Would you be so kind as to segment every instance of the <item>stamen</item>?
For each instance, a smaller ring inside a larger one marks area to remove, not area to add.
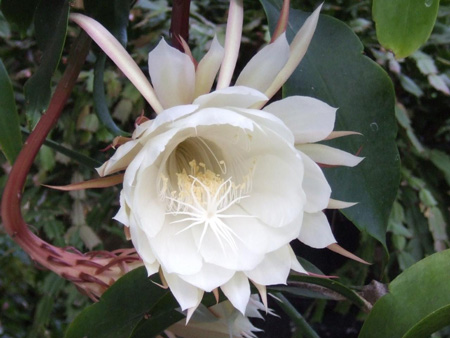
[[[169,224],[188,223],[174,235],[178,235],[197,226],[203,226],[198,243],[198,250],[200,250],[207,232],[211,231],[226,255],[231,248],[231,252],[237,253],[238,247],[236,240],[243,241],[223,220],[233,218],[251,218],[255,216],[240,214],[232,214],[226,213],[232,206],[239,203],[243,199],[251,196],[242,194],[249,192],[248,188],[251,184],[253,170],[243,177],[243,181],[237,184],[233,180],[232,176],[226,179],[207,168],[206,164],[201,162],[197,164],[196,160],[189,161],[190,175],[184,169],[176,174],[178,190],[170,190],[167,178],[161,177],[160,192],[168,202],[166,206],[167,210],[166,215],[178,217]],[[223,175],[226,171],[225,161],[219,161],[210,147],[202,140],[203,145],[213,156]]]

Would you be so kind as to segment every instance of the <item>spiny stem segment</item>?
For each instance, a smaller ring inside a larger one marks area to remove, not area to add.
[[[37,264],[49,269],[66,279],[75,283],[78,288],[94,300],[98,299],[108,286],[125,273],[134,265],[142,265],[135,251],[131,249],[104,254],[83,254],[68,248],[62,248],[56,247],[44,241],[30,231],[22,216],[21,209],[21,203],[22,193],[28,173],[40,148],[49,132],[57,122],[75,84],[89,50],[91,39],[83,31],[74,42],[70,52],[66,69],[60,81],[57,86],[46,113],[42,117],[26,141],[13,166],[5,186],[1,203],[1,212],[6,232],[23,248]]]

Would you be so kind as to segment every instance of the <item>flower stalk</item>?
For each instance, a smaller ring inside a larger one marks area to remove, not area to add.
[[[97,300],[104,291],[116,280],[135,266],[141,265],[140,260],[134,249],[118,250],[114,252],[94,252],[83,254],[73,248],[62,248],[56,247],[46,242],[31,232],[24,220],[21,211],[21,203],[22,193],[28,173],[40,148],[49,132],[57,122],[75,84],[89,50],[91,40],[87,34],[82,32],[74,42],[69,56],[66,70],[57,86],[47,111],[42,117],[26,141],[12,168],[5,187],[1,203],[1,212],[4,226],[6,231],[38,265],[53,271],[62,277],[74,283],[78,288],[92,299]]]

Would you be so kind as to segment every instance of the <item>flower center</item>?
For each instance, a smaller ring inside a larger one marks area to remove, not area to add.
[[[208,231],[212,232],[225,253],[229,247],[233,252],[237,252],[237,241],[241,239],[228,224],[227,219],[232,218],[246,218],[254,216],[230,213],[230,208],[249,196],[251,189],[252,170],[237,183],[230,177],[224,179],[227,169],[224,161],[218,159],[210,146],[202,140],[205,149],[192,151],[185,145],[178,146],[173,155],[168,160],[167,168],[169,177],[162,175],[160,183],[160,192],[162,199],[166,200],[166,214],[177,217],[171,224],[182,223],[188,224],[176,234],[178,234],[197,226],[203,228],[198,243],[198,250],[200,250],[204,239]],[[204,150],[208,151],[209,165],[191,158],[188,162],[185,156],[201,153],[205,155]],[[169,171],[176,168],[175,175]]]

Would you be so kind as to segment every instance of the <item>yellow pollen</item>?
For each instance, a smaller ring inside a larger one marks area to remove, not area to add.
[[[198,249],[200,249],[204,236],[208,230],[213,232],[224,252],[226,252],[224,242],[226,242],[234,253],[238,250],[235,238],[240,239],[227,223],[226,219],[233,218],[244,218],[253,216],[237,214],[230,214],[228,209],[232,206],[239,203],[243,199],[250,196],[244,194],[249,192],[251,177],[251,173],[243,177],[244,181],[238,184],[232,181],[231,177],[226,179],[207,168],[204,163],[193,160],[189,162],[189,172],[185,169],[176,174],[177,182],[177,189],[169,189],[168,178],[162,177],[160,184],[160,192],[162,197],[167,200],[166,214],[175,216],[176,220],[171,222],[171,224],[188,222],[187,226],[177,233],[180,233],[198,225],[203,228],[202,234],[199,242]],[[221,167],[225,167],[224,161],[219,161]]]

